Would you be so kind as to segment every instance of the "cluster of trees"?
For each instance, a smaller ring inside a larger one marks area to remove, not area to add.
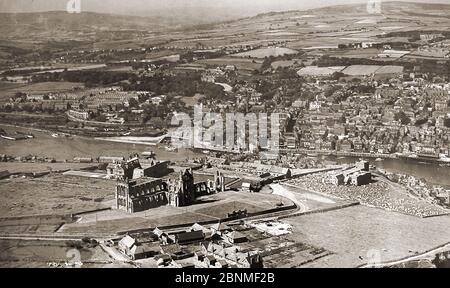
[[[297,73],[293,70],[287,68],[285,69],[281,69],[279,73],[275,74],[270,78],[255,80],[255,90],[262,94],[263,100],[267,101],[273,99],[275,95],[280,93],[280,87],[283,88],[281,92],[283,98],[292,99],[297,97],[303,86],[304,80],[296,74]]]
[[[209,59],[218,58],[223,56],[227,54],[225,52],[220,50],[221,51],[217,51],[205,53],[196,53],[192,51],[189,51],[180,55],[180,59],[182,62],[189,63],[194,61],[194,58],[199,59]]]
[[[315,65],[320,67],[337,66],[341,66],[362,65],[380,65],[380,62],[375,60],[363,58],[348,58],[344,57],[342,58],[332,57],[328,55],[323,55],[322,57],[317,60],[313,61],[312,65]]]
[[[78,82],[85,83],[86,87],[91,87],[99,85],[108,85],[116,83],[127,80],[132,81],[130,82],[136,81],[137,77],[135,74],[126,72],[106,71],[67,71],[67,70],[60,73],[45,73],[37,75],[32,76],[32,82],[54,82],[61,81],[74,82]]]
[[[172,111],[182,112],[186,112],[186,107],[184,102],[177,98],[171,93],[164,98],[162,102],[158,105],[152,103],[144,104],[146,98],[140,98],[139,101],[133,99],[129,101],[129,107],[118,107],[119,109],[124,111],[119,115],[124,118],[125,122],[129,122],[138,121],[144,124],[148,124],[155,128],[160,129],[166,128],[171,119]],[[131,109],[139,109],[143,110],[142,114],[131,113]]]
[[[202,82],[200,73],[180,73],[175,75],[169,75],[157,74],[153,76],[140,79],[133,83],[124,83],[122,86],[125,91],[151,91],[158,95],[174,94],[183,96],[192,97],[197,93],[203,94],[208,98],[215,98],[224,96],[224,91],[222,87],[213,83],[206,82]]]
[[[420,64],[420,72],[423,73],[427,73],[431,75],[432,76],[440,76],[445,77],[448,79],[450,76],[450,61],[445,61],[445,63],[441,63],[437,60],[421,59]]]
[[[402,111],[400,111],[394,115],[394,120],[399,121],[400,121],[402,125],[406,125],[410,123],[411,121],[411,119]]]
[[[154,76],[142,78],[137,82],[133,82],[128,84],[122,84],[124,91],[151,91],[159,95],[163,94],[167,94],[171,92],[176,93],[180,95],[190,96],[194,96],[199,90],[199,84],[201,81],[201,75],[198,73],[181,73],[183,74],[171,75],[156,74]]]
[[[17,70],[9,70],[5,71],[0,75],[6,77],[8,76],[10,77],[19,76],[26,76],[31,74],[34,73],[42,71],[40,68],[35,68],[35,69]]]
[[[371,94],[375,93],[376,89],[374,86],[366,85],[353,85],[348,88],[352,91],[355,92],[362,94]]]
[[[450,37],[450,33],[449,31],[437,30],[412,30],[410,31],[396,31],[387,33],[382,36],[382,37],[386,38],[403,37],[418,37],[420,40],[420,35],[423,34],[441,34],[445,37]]]
[[[446,118],[445,120],[444,118],[444,126],[448,128],[450,128],[450,118]]]
[[[304,54],[304,52],[300,52],[296,54],[287,54],[280,56],[273,56],[265,57],[260,69],[261,72],[265,71],[271,68],[272,63],[276,61],[280,61],[296,59],[300,57]]]
[[[11,104],[0,106],[0,111],[9,113],[14,112],[40,113],[53,114],[57,112],[62,112],[65,110],[60,110],[54,107],[56,106],[52,105],[45,105],[33,103],[22,103],[18,104],[9,105]]]

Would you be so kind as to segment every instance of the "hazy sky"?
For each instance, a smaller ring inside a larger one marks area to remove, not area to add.
[[[249,16],[264,12],[290,10],[301,10],[339,4],[364,3],[366,0],[74,0],[81,2],[81,11],[91,11],[103,13],[141,15],[141,16],[154,15],[159,12],[169,13],[173,10],[190,12],[189,11],[195,10],[207,13],[214,6],[214,11],[223,10],[224,14],[236,14],[236,16]],[[31,12],[44,11],[65,10],[66,5],[69,0],[0,0],[0,12]],[[450,3],[450,0],[413,0],[417,2]]]

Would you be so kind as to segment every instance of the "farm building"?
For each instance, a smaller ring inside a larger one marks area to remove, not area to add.
[[[119,241],[118,246],[119,251],[133,260],[136,260],[148,258],[158,254],[159,250],[158,246],[153,247],[153,246],[147,243],[140,243],[134,238],[128,235],[127,235]]]
[[[175,235],[175,242],[179,244],[188,244],[193,243],[200,242],[204,240],[204,235],[202,231],[193,231],[189,232],[184,232],[176,234]]]

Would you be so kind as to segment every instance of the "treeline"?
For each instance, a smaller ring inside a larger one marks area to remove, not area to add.
[[[420,72],[423,73],[428,73],[432,75],[443,76],[450,77],[450,61],[445,61],[447,62],[443,64],[439,64],[437,60],[420,59],[422,60],[420,64]]]
[[[212,83],[202,82],[200,73],[180,73],[175,75],[168,75],[158,74],[151,77],[146,77],[139,79],[139,81],[123,84],[122,86],[125,91],[151,91],[158,95],[169,94],[177,94],[183,96],[191,97],[198,93],[203,94],[208,97],[219,97],[224,95],[223,87]]]
[[[9,70],[5,71],[0,75],[3,76],[7,76],[11,77],[18,76],[27,76],[33,73],[40,72],[43,70],[39,68],[34,68],[36,69],[17,70]]]
[[[280,56],[273,56],[265,57],[260,69],[260,71],[264,71],[270,68],[271,68],[272,63],[278,61],[283,61],[297,59],[303,56],[304,54],[304,52],[298,52],[300,53],[292,54],[287,54]]]
[[[33,50],[29,49],[22,48],[20,47],[4,45],[0,45],[0,51],[5,52],[3,53],[11,54],[12,57],[16,57],[23,56],[29,54],[33,52]]]
[[[382,62],[370,59],[360,58],[343,58],[331,57],[327,55],[325,55],[320,58],[312,63],[312,65],[315,65],[320,67],[337,66],[341,66],[362,65],[385,65],[385,62]],[[393,65],[391,61],[389,65]]]
[[[44,73],[37,75],[32,76],[32,82],[56,82],[60,81],[73,82],[80,82],[85,83],[86,86],[89,87],[100,85],[107,85],[127,80],[136,81],[137,77],[135,74],[126,72],[106,71],[85,71],[65,71],[58,73]]]
[[[420,37],[421,34],[441,34],[446,38],[450,37],[450,31],[436,30],[416,30],[412,31],[400,31],[390,32],[385,34],[379,37],[387,38],[396,37],[410,37],[414,38],[416,37]]]

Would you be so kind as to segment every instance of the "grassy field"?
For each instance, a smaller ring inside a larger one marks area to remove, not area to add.
[[[302,61],[301,59],[294,59],[292,60],[285,60],[275,61],[271,63],[272,68],[274,69],[281,68],[290,67],[294,66],[299,65],[303,62]]]
[[[298,51],[292,49],[280,47],[269,47],[267,48],[263,48],[245,52],[234,54],[233,57],[243,57],[258,58],[260,59],[271,56],[276,57],[286,55],[298,54]]]
[[[369,58],[376,57],[383,51],[378,49],[372,48],[368,48],[370,49],[359,49],[343,50],[339,50],[329,53],[329,55],[333,57],[354,58],[362,58],[366,59]]]
[[[47,262],[56,262],[60,263],[71,262],[73,255],[73,248],[63,241],[29,241],[7,240],[0,240],[0,267],[7,268],[19,268],[23,267],[30,268],[48,268]],[[79,260],[82,262],[93,262],[104,263],[111,262],[111,260],[108,255],[98,246],[94,247],[83,247],[74,252],[78,251],[80,256]],[[106,264],[98,265],[95,267],[101,267]]]
[[[301,216],[282,220],[292,225],[294,232],[286,238],[325,248],[335,254],[322,258],[304,266],[307,267],[353,267],[364,264],[370,261],[368,256],[371,250],[380,252],[381,261],[387,261],[413,255],[417,252],[422,252],[450,241],[450,231],[444,228],[450,224],[450,216],[444,216],[421,219],[393,212],[388,212],[381,209],[366,207],[361,205],[328,212]]]
[[[343,66],[323,67],[312,66],[308,66],[301,69],[297,72],[298,75],[303,76],[325,76],[332,75],[333,73],[342,71],[345,67]]]
[[[195,63],[198,63],[207,65],[218,66],[231,65],[235,65],[238,70],[242,70],[251,71],[256,70],[261,68],[262,61],[260,60],[244,59],[229,57],[220,57],[222,58],[208,59],[200,60]]]
[[[349,66],[342,71],[344,74],[352,76],[369,75],[374,74],[377,70],[381,68],[381,66],[375,65],[351,65],[353,66]]]
[[[401,66],[388,65],[384,66],[372,65],[352,65],[347,67],[344,66],[326,67],[308,66],[303,68],[298,71],[298,74],[302,76],[324,76],[333,74],[335,72],[341,72],[347,75],[354,76],[358,76],[376,74],[382,74],[403,73],[403,67]]]
[[[0,81],[0,93],[4,91],[5,91],[21,87],[25,86],[25,84],[15,83]]]
[[[205,97],[204,95],[200,94],[196,94],[196,95],[192,97],[188,97],[184,96],[184,97],[179,96],[181,97],[181,101],[185,103],[187,107],[193,107],[198,104],[199,100],[200,100]]]
[[[1,170],[6,170],[12,173],[30,173],[58,171],[69,169],[73,169],[77,170],[89,166],[93,166],[88,164],[74,163],[33,163],[11,162],[1,163]]]
[[[88,178],[68,177],[60,175],[31,179],[13,179],[0,181],[0,217],[51,214],[62,214],[73,213],[95,209],[110,207],[111,203],[107,201],[114,199],[114,192],[115,182],[111,181]]]
[[[271,195],[265,195],[248,193],[228,192],[222,192],[214,195],[203,197],[194,205],[176,208],[169,206],[164,206],[137,213],[131,214],[118,210],[112,210],[93,213],[83,215],[81,220],[75,223],[67,224],[63,226],[60,232],[65,233],[90,233],[94,234],[103,233],[115,233],[129,230],[150,228],[160,226],[194,223],[203,221],[218,220],[227,217],[227,213],[240,209],[246,209],[250,212],[256,212],[274,208],[280,201],[278,197]],[[282,200],[287,205],[293,204],[288,200]]]
[[[8,85],[4,88],[0,88],[0,99],[6,98],[10,97],[14,95],[18,92],[33,94],[42,94],[60,92],[64,92],[73,90],[73,88],[78,87],[84,87],[84,84],[80,83],[64,82],[41,82],[43,83],[27,84],[16,84],[12,86],[8,87]]]
[[[403,73],[403,67],[401,66],[389,65],[385,65],[387,66],[383,66],[374,73],[377,74],[398,74]]]

